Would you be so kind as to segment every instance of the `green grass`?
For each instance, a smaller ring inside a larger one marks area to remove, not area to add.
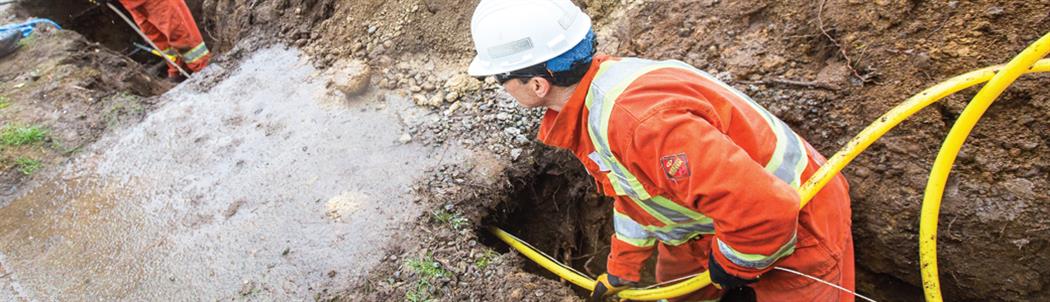
[[[453,229],[457,230],[461,229],[469,224],[469,220],[463,217],[456,213],[451,212],[443,209],[439,209],[431,212],[432,219],[438,223],[450,225]]]
[[[405,300],[411,302],[422,302],[431,301],[430,291],[432,286],[428,281],[424,280],[419,280],[415,287],[406,292],[405,296]]]
[[[4,96],[0,96],[0,109],[4,109],[10,106],[10,99]]]
[[[495,251],[489,250],[485,250],[482,255],[481,255],[475,260],[474,265],[477,269],[482,270],[489,266],[495,259],[499,255]]]
[[[442,267],[441,263],[434,260],[428,255],[418,259],[411,259],[406,262],[407,267],[414,271],[419,277],[415,287],[407,291],[405,295],[405,300],[413,302],[418,302],[431,301],[433,297],[431,297],[432,286],[431,282],[438,278],[449,277],[453,274]]]
[[[18,43],[21,47],[26,47],[32,45],[35,41],[37,37],[37,35],[34,31],[29,37],[26,37],[19,40]]]
[[[42,167],[41,161],[34,159],[26,157],[19,157],[14,160],[17,168],[22,174],[27,175],[31,175]]]
[[[46,138],[48,131],[42,127],[38,126],[7,125],[0,129],[0,145],[13,146],[18,146],[32,144],[43,141]]]

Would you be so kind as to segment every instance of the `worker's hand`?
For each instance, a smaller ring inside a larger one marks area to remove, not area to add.
[[[599,302],[604,301],[605,298],[612,296],[621,291],[630,287],[633,283],[621,279],[613,275],[606,274],[599,275],[596,280],[597,282],[594,289],[591,294],[589,302]]]
[[[731,275],[723,269],[719,263],[715,260],[713,250],[709,255],[709,270],[712,283],[718,288],[726,290],[731,290],[747,286],[747,285],[759,281],[756,279],[745,279]]]

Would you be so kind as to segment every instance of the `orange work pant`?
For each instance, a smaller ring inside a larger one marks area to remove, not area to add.
[[[839,176],[828,183],[800,215],[799,237],[795,252],[773,265],[802,272],[851,290],[855,288],[853,245],[851,231],[848,186],[843,177]],[[844,301],[848,302],[855,301],[853,295],[816,281],[784,271],[771,270],[761,276],[758,282],[749,285],[754,289],[757,301]],[[705,236],[673,247],[659,242],[656,266],[656,278],[658,282],[666,282],[707,270],[712,236]],[[711,285],[694,293],[669,301],[699,301],[718,300],[722,292]],[[823,238],[815,238],[814,233],[823,234]]]
[[[183,0],[120,0],[143,32],[160,50],[166,53],[176,55],[176,63],[181,65],[193,72],[199,71],[207,65],[211,56],[189,9]],[[169,64],[169,75],[177,75],[178,71],[176,67]]]

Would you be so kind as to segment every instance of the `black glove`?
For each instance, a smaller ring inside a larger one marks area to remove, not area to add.
[[[734,276],[726,272],[717,262],[714,257],[714,250],[709,255],[709,270],[712,283],[713,283],[719,288],[728,291],[746,286],[759,280],[755,279],[745,279]]]
[[[619,278],[613,275],[612,275],[606,273],[599,276],[596,280],[597,282],[594,289],[591,294],[589,301],[594,302],[601,302],[607,297],[612,296],[621,291],[630,287],[633,283]]]

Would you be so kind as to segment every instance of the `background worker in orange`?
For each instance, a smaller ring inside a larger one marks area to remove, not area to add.
[[[129,11],[132,17],[146,36],[150,38],[161,51],[176,57],[176,63],[185,67],[190,72],[198,72],[206,66],[211,56],[189,9],[183,0],[118,0]],[[168,73],[170,77],[175,77],[180,74],[175,66],[169,66]]]
[[[677,299],[681,301],[713,301],[723,298],[765,301],[853,301],[853,295],[803,277],[774,269],[780,267],[795,270],[852,290],[855,285],[848,186],[840,175],[827,185],[805,209],[800,210],[797,188],[826,160],[788,126],[745,95],[704,72],[679,61],[657,61],[594,55],[590,18],[568,0],[511,1],[507,0],[482,0],[472,19],[472,34],[478,54],[468,70],[474,76],[494,76],[523,107],[547,107],[537,138],[546,144],[571,150],[595,179],[600,191],[614,199],[614,233],[606,273],[600,276],[591,298],[598,301],[639,281],[644,261],[657,251],[656,279],[661,283],[710,270],[714,286]]]

